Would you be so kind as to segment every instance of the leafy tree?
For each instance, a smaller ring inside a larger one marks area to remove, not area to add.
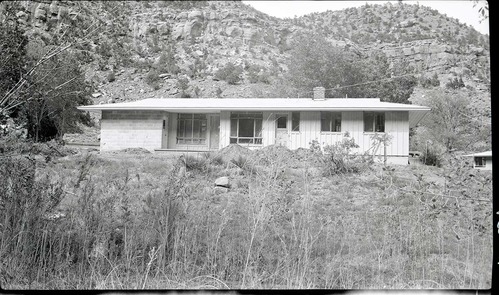
[[[36,72],[28,78],[29,87],[30,91],[25,94],[29,96],[22,108],[21,112],[27,125],[28,137],[32,138],[35,142],[61,138],[66,132],[79,132],[78,123],[84,123],[89,125],[91,121],[88,114],[83,113],[76,109],[77,106],[91,103],[89,95],[92,87],[84,80],[84,74],[79,64],[77,59],[70,51],[66,51],[55,56],[38,67]],[[41,48],[39,52],[40,56],[35,55],[31,57],[33,63],[45,54],[46,48]]]
[[[406,65],[395,65],[392,70],[385,55],[381,51],[364,58],[348,47],[343,48],[332,46],[321,34],[314,34],[310,36],[299,36],[291,51],[291,55],[287,62],[288,68],[287,78],[291,84],[302,92],[310,92],[313,87],[322,86],[328,89],[325,96],[332,97],[379,97],[386,101],[407,103],[408,99],[417,83],[417,79],[410,74],[411,69]]]
[[[4,20],[0,22],[0,109],[0,123],[6,119],[17,103],[17,99],[11,99],[12,96],[16,96],[19,94],[13,92],[16,85],[20,83],[22,77],[26,72],[25,62],[26,46],[28,42],[27,38],[15,23],[15,11],[16,6],[12,6],[6,5],[4,13]]]
[[[162,54],[161,54],[157,64],[155,66],[160,72],[161,73],[169,73],[174,75],[179,73],[180,69],[177,64],[175,58],[175,50],[174,46],[170,45],[165,47],[162,50]]]
[[[431,142],[431,147],[439,156],[457,150],[474,150],[478,142],[485,146],[490,145],[490,117],[487,125],[487,112],[482,112],[479,118],[479,110],[476,109],[475,103],[471,103],[470,98],[478,94],[465,91],[451,91],[439,88],[425,91],[424,96],[414,100],[415,103],[430,107],[431,111],[424,118],[415,131],[414,139],[416,146],[419,150],[426,150],[425,146],[427,142]]]

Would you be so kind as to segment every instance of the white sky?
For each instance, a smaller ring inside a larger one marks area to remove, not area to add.
[[[399,1],[367,1],[362,1],[242,1],[243,3],[251,5],[256,9],[269,15],[280,18],[290,17],[289,18],[297,17],[314,12],[323,12],[329,10],[340,10],[351,7],[360,7],[367,3],[372,4],[382,4],[388,2],[396,3]],[[441,13],[453,18],[457,18],[461,23],[465,23],[472,26],[478,31],[484,34],[489,34],[489,20],[487,19],[480,23],[478,8],[488,4],[485,0],[479,0],[479,3],[473,8],[473,1],[469,0],[457,0],[435,1],[432,0],[410,1],[403,0],[403,3],[410,4],[417,4],[430,7],[437,10]]]

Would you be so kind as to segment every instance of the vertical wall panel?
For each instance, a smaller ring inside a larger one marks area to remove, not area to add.
[[[276,118],[274,113],[272,112],[263,112],[262,132],[263,142],[262,140],[263,146],[271,145],[275,143],[275,122]]]
[[[224,148],[230,144],[230,112],[228,111],[222,111],[220,114],[220,148]]]
[[[169,136],[168,143],[168,147],[174,149],[176,148],[177,127],[177,122],[178,114],[176,113],[171,113],[169,117],[168,132]]]
[[[365,148],[363,130],[363,112],[342,112],[342,133],[349,132],[351,139],[352,137],[359,146],[359,149],[353,149],[354,152],[364,152]]]
[[[408,112],[400,111],[398,112],[387,112],[386,115],[385,131],[393,136],[392,139],[391,144],[386,154],[395,155],[408,155],[409,149],[409,135]]]
[[[313,140],[321,141],[320,134],[320,112],[301,112],[300,123],[300,139],[301,137],[300,143],[301,143],[300,147],[308,148],[310,143]]]

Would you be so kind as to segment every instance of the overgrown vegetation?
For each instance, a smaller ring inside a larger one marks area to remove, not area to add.
[[[218,70],[215,74],[215,78],[226,81],[229,84],[233,85],[241,81],[242,79],[243,68],[239,65],[237,66],[232,63],[233,62],[228,62],[224,67]]]
[[[414,149],[428,153],[427,159],[436,157],[434,163],[440,162],[451,153],[455,151],[478,151],[489,150],[491,145],[491,120],[490,105],[485,104],[490,101],[486,94],[468,90],[464,91],[436,89],[431,89],[424,92],[422,96],[414,98],[413,102],[420,105],[424,105],[431,108],[431,112],[427,114],[420,123],[412,139],[412,144]]]
[[[320,85],[326,88],[326,97],[379,97],[386,101],[402,103],[408,103],[408,99],[417,83],[417,79],[412,74],[412,69],[406,65],[396,63],[391,67],[385,54],[381,52],[372,52],[366,57],[360,56],[355,50],[348,47],[343,48],[333,46],[326,40],[325,36],[319,33],[312,35],[303,35],[296,38],[287,62],[289,70],[285,79],[289,81],[292,87],[305,94],[310,92],[313,87]],[[283,88],[290,87],[283,84]],[[304,96],[310,97],[311,93]]]
[[[57,156],[48,161],[27,155],[0,154],[1,225],[0,250],[4,288],[70,289],[99,288],[335,288],[460,288],[473,289],[490,287],[492,250],[491,221],[491,174],[474,170],[458,159],[443,169],[423,166],[382,167],[370,164],[367,169],[324,175],[312,164],[316,156],[287,150],[282,147],[270,147],[257,151],[229,148],[214,154],[178,158],[152,154],[122,153],[102,155],[84,153],[63,157]],[[221,176],[230,177],[231,189],[217,190],[212,181]],[[345,152],[354,143],[347,139],[331,151]]]

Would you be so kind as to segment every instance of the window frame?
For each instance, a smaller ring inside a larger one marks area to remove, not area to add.
[[[341,133],[342,131],[342,112],[334,111],[321,111],[320,114],[321,133]],[[338,127],[337,120],[339,116],[339,129]],[[328,122],[328,126],[325,126],[324,121]],[[327,129],[323,127],[327,127],[328,131],[323,129]]]
[[[384,112],[365,112],[367,111],[363,112],[363,129],[364,133],[385,133],[386,127],[386,113]],[[367,123],[366,120],[366,116],[369,116],[367,115],[371,115],[373,116],[371,126],[372,130],[366,130]],[[379,124],[379,119],[382,118],[382,130],[378,130]]]
[[[230,123],[229,144],[235,144],[258,145],[258,146],[263,145],[263,112],[230,112]],[[253,137],[244,136],[240,136],[240,124],[241,120],[253,120]],[[233,122],[237,122],[234,127]]]
[[[486,167],[486,158],[484,157],[474,157],[475,167]]]
[[[207,116],[206,114],[192,113],[178,113],[177,116],[177,122],[176,145],[192,145],[199,146],[207,144],[208,136],[208,127]],[[187,122],[189,121],[190,127],[190,136],[186,136],[187,126],[188,126]],[[196,126],[196,122],[199,127],[198,130],[194,130]],[[183,126],[183,131],[180,130],[181,126]],[[197,131],[199,135],[195,137]],[[183,122],[183,124],[180,123]]]

